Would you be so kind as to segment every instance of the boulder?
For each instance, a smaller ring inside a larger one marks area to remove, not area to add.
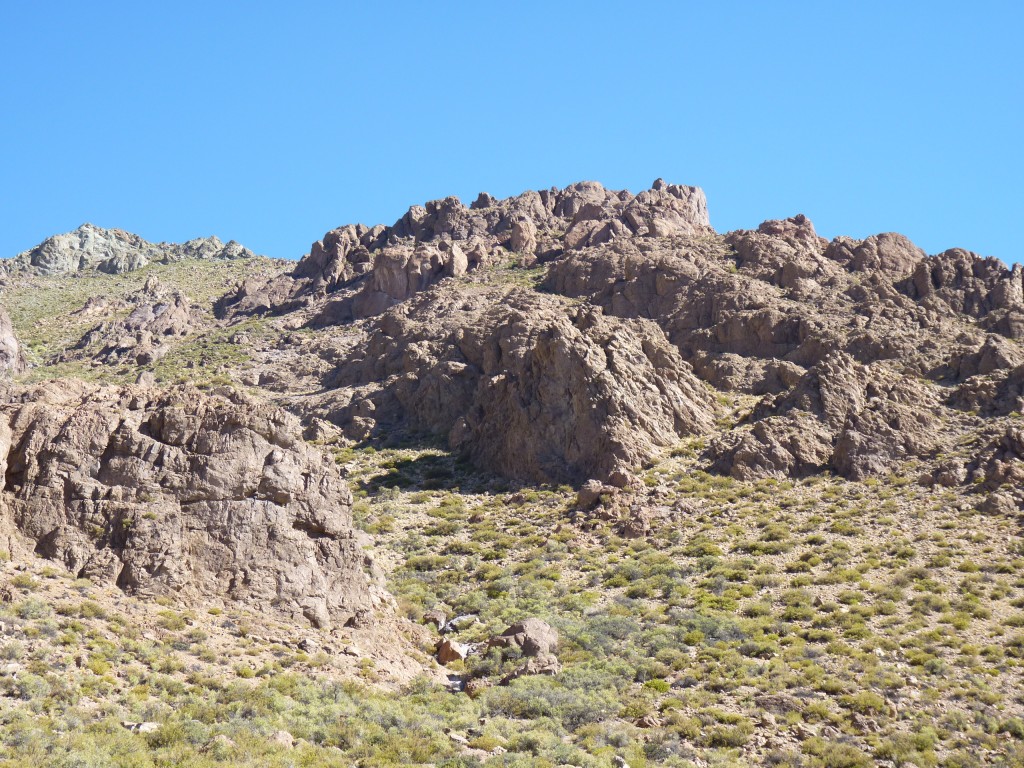
[[[512,251],[526,255],[531,261],[537,249],[537,228],[534,222],[529,219],[522,219],[513,224],[510,239],[510,247]]]
[[[531,617],[511,625],[502,634],[492,637],[488,642],[488,648],[518,648],[526,658],[526,662],[504,676],[500,683],[506,685],[518,678],[531,675],[556,675],[562,670],[555,653],[558,646],[558,632],[541,619]]]
[[[472,646],[454,641],[448,638],[443,638],[437,643],[436,650],[436,656],[439,663],[446,665],[454,661],[459,661],[464,660],[469,656],[472,651]]]
[[[587,510],[591,509],[598,504],[602,497],[610,497],[617,493],[619,489],[609,485],[604,484],[596,480],[590,479],[577,490],[576,505],[577,509],[583,510]]]
[[[530,617],[512,625],[499,635],[492,637],[488,642],[488,647],[497,647],[501,648],[514,647],[521,649],[525,657],[537,657],[552,654],[558,649],[558,633],[546,622],[540,619]]]

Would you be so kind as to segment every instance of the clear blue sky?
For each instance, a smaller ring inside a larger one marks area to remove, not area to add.
[[[587,179],[639,191],[658,177],[706,189],[713,225],[722,232],[803,211],[826,237],[901,230],[931,253],[958,245],[1011,262],[1024,259],[1020,242],[1024,168],[1024,13],[1019,2],[664,2],[449,3],[19,2],[0,2],[0,255],[9,256],[85,221],[134,231],[151,240],[177,240],[215,233],[272,256],[298,257],[328,229],[349,222],[392,223],[412,204],[454,193],[469,203],[481,189],[500,196]]]

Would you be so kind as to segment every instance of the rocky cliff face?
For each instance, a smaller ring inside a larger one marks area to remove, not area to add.
[[[371,576],[372,566],[351,526],[351,495],[333,463],[301,440],[296,420],[278,409],[231,393],[205,395],[185,388],[164,391],[103,387],[67,381],[35,387],[5,386],[0,401],[0,467],[3,471],[0,513],[10,552],[26,548],[63,563],[71,572],[139,594],[164,595],[191,602],[233,601],[324,626],[364,621],[386,598]]]
[[[53,236],[4,263],[4,267],[8,272],[31,271],[46,275],[73,273],[85,270],[98,270],[105,273],[118,274],[139,269],[151,263],[165,263],[187,259],[231,259],[252,257],[253,253],[234,241],[223,243],[216,237],[194,239],[181,244],[151,243],[136,235],[119,229],[104,229],[87,223],[72,232]]]

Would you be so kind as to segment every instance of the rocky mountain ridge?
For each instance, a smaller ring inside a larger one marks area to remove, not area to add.
[[[711,467],[740,476],[801,474],[829,469],[855,478],[886,471],[905,459],[929,460],[946,448],[934,414],[963,400],[915,383],[920,378],[946,387],[1011,369],[1024,361],[1018,342],[1024,334],[1024,271],[956,248],[930,258],[903,236],[885,233],[859,241],[841,237],[827,243],[803,215],[720,236],[711,229],[702,191],[659,181],[641,194],[610,191],[591,181],[496,201],[484,193],[468,208],[452,197],[412,208],[391,227],[350,225],[330,231],[291,271],[243,283],[214,302],[214,313],[226,327],[252,317],[282,317],[284,326],[313,330],[315,355],[329,363],[298,388],[312,393],[290,404],[293,374],[287,364],[261,374],[303,418],[334,422],[349,439],[364,439],[400,427],[437,433],[488,468],[524,480],[580,483],[590,477],[619,484],[678,436],[708,432],[716,416],[713,391],[751,394],[765,399],[731,432],[713,437],[707,452]],[[99,362],[124,359],[146,366],[167,352],[168,344],[200,323],[181,292],[168,299],[139,303],[127,318],[91,330],[77,346]],[[123,249],[150,247],[132,235],[85,226],[72,244],[102,269],[129,267]],[[65,235],[18,257],[45,271],[66,267]],[[209,241],[191,241],[162,258],[223,257]],[[500,286],[517,272],[540,277],[519,294]],[[587,328],[606,327],[598,358],[585,351]],[[634,370],[613,361],[608,343],[622,347],[619,360],[646,361]],[[611,386],[603,396],[593,388],[601,378]],[[512,428],[497,435],[489,421]],[[245,248],[223,248],[245,259]],[[660,370],[671,367],[671,386]],[[568,362],[578,353],[581,369]]]
[[[298,264],[267,261],[233,245],[150,246],[125,232],[56,239],[7,269],[0,301],[0,634],[23,631],[35,669],[60,658],[64,675],[96,696],[97,654],[130,661],[106,691],[125,715],[121,729],[173,762],[423,764],[439,755],[467,766],[505,759],[505,749],[530,764],[968,765],[1023,754],[1020,518],[1024,507],[1024,271],[958,248],[928,256],[904,236],[821,239],[804,215],[717,234],[710,226],[703,192],[659,181],[638,195],[589,182],[465,206],[453,197],[413,207],[392,226],[347,225],[328,232]],[[0,667],[0,691],[44,709],[19,661]],[[261,751],[209,724],[261,718]],[[116,638],[116,605],[144,618],[150,631]],[[70,658],[55,645],[86,631],[93,655]],[[59,609],[56,621],[25,594],[41,584]],[[196,747],[167,758],[180,718]],[[382,700],[367,687],[346,698],[353,679],[393,687]]]
[[[513,294],[482,295],[463,286],[494,281],[484,274],[508,263],[541,273],[536,289],[551,297],[531,318],[571,316],[578,301],[621,324],[623,339],[640,320],[653,321],[663,332],[647,344],[668,342],[690,368],[714,390],[768,397],[792,393],[790,405],[771,406],[769,398],[745,417],[745,426],[712,441],[708,456],[715,469],[736,474],[795,476],[827,469],[852,477],[888,471],[905,458],[928,460],[947,448],[932,413],[950,402],[938,389],[918,385],[917,378],[947,387],[1021,363],[1024,272],[956,248],[930,257],[901,235],[885,233],[862,240],[819,238],[807,217],[765,222],[757,229],[718,235],[709,228],[703,195],[695,189],[661,183],[636,196],[589,183],[497,201],[484,195],[468,209],[451,198],[411,210],[392,227],[344,227],[328,233],[292,271],[258,284],[246,283],[217,303],[216,313],[230,322],[246,316],[285,316],[293,326],[314,329],[326,339],[339,327],[376,346],[377,375],[393,381],[398,373],[418,380],[453,352],[460,372],[483,370],[452,340],[427,342],[412,326],[440,328],[464,307],[501,307]],[[410,424],[448,435],[451,445],[463,446],[463,431],[450,433],[457,418],[437,419],[446,409],[433,394],[430,407],[410,408],[391,397],[386,404],[358,405],[367,377],[363,346],[323,353],[342,359],[315,384],[348,404],[309,412],[336,422],[351,436],[365,435],[370,421],[394,427],[404,412]],[[503,454],[488,453],[487,467],[522,478],[541,479],[541,474],[513,466],[537,441],[525,433]],[[799,400],[801,388],[833,389],[843,414],[823,414],[819,395]],[[385,338],[406,356],[400,367],[380,369]],[[599,460],[590,462],[592,476],[624,482],[623,468],[605,469]],[[475,313],[455,335],[479,334]],[[651,432],[635,418],[628,429],[642,441]],[[580,482],[587,469],[547,474]],[[572,391],[563,374],[544,371],[562,387]],[[414,361],[408,358],[411,349],[425,350]],[[675,435],[692,428],[679,424]],[[533,394],[522,402],[544,400]]]
[[[984,401],[988,393],[1003,403],[1024,355],[1024,272],[960,249],[929,257],[904,237],[888,232],[859,241],[843,237],[826,242],[803,215],[720,236],[711,229],[702,191],[659,181],[637,196],[589,182],[497,200],[483,193],[469,208],[453,197],[412,208],[391,227],[350,225],[329,231],[291,271],[243,283],[214,302],[215,328],[276,316],[279,327],[310,331],[300,346],[281,336],[274,347],[249,352],[259,363],[258,381],[313,428],[356,442],[408,431],[435,434],[484,468],[522,481],[580,484],[589,479],[621,487],[682,437],[707,434],[707,468],[742,478],[797,477],[826,470],[857,479],[890,471],[909,461],[921,463],[923,482],[984,472],[984,457],[944,458],[955,444],[982,441],[1008,407]],[[180,290],[169,293],[151,279],[123,319],[104,320],[59,359],[123,365],[142,374],[184,338],[210,324]],[[89,267],[102,271],[136,269],[156,259],[250,258],[246,249],[209,240],[155,247],[130,234],[85,226],[16,258],[44,273]],[[762,398],[735,426],[722,428],[720,400],[734,394]],[[19,372],[17,340],[9,341],[8,368]],[[92,301],[76,313],[119,314]],[[1017,460],[1012,439],[1000,454]]]
[[[49,237],[38,245],[1,263],[6,273],[31,272],[46,275],[71,274],[86,270],[97,270],[104,273],[117,274],[140,269],[151,263],[168,263],[189,259],[241,259],[253,257],[253,252],[233,240],[225,244],[217,237],[196,238],[183,243],[151,243],[136,235],[120,229],[105,229],[85,222],[74,231]]]

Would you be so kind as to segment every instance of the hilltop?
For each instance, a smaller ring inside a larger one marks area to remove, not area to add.
[[[588,182],[498,200],[484,193],[468,206],[454,197],[412,207],[391,226],[344,225],[325,233],[299,262],[272,261],[217,237],[163,245],[89,225],[50,239],[4,264],[0,321],[2,488],[4,690],[10,699],[3,756],[19,766],[56,752],[69,764],[334,764],[809,765],[1013,765],[1024,759],[1024,546],[1021,539],[1024,467],[1024,269],[957,248],[930,256],[899,233],[825,240],[802,214],[723,234],[713,230],[702,190],[658,181],[637,195]]]

